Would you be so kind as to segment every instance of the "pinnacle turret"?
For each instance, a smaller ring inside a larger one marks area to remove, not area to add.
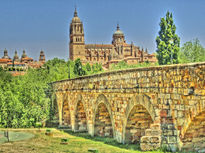
[[[76,6],[75,8],[74,17],[78,17],[77,12]]]

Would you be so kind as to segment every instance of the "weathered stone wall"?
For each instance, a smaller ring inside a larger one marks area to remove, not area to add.
[[[188,150],[194,148],[187,144],[194,140],[196,145],[200,143],[203,136],[204,135],[200,134],[190,136],[190,131],[197,131],[197,128],[192,125],[198,124],[200,131],[205,130],[204,126],[200,126],[200,122],[204,123],[204,119],[201,116],[205,110],[205,63],[196,63],[194,64],[176,65],[142,68],[132,69],[105,73],[82,77],[74,79],[58,81],[52,84],[57,98],[60,125],[62,125],[63,111],[70,111],[70,122],[73,130],[77,130],[76,122],[79,122],[79,118],[77,114],[84,114],[83,123],[86,117],[86,125],[84,122],[83,126],[91,135],[112,136],[118,141],[123,143],[130,142],[134,143],[140,141],[141,149],[144,150],[148,150],[162,146],[168,147],[173,150],[178,147],[184,147]],[[62,103],[68,102],[68,107]],[[81,109],[78,109],[78,105],[82,105]],[[200,146],[194,149],[201,150]]]

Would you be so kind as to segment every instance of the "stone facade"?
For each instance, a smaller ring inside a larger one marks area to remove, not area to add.
[[[195,64],[175,65],[163,66],[144,68],[131,69],[104,73],[67,80],[57,81],[52,84],[58,107],[59,125],[70,125],[73,131],[86,131],[93,136],[95,135],[112,137],[122,143],[140,143],[141,150],[152,150],[161,147],[167,147],[173,151],[179,148],[187,150],[203,151],[205,145],[204,141],[205,137],[205,79],[205,63],[193,63]],[[63,117],[64,113],[68,116]],[[64,118],[70,118],[65,120]]]
[[[103,66],[108,67],[111,63],[116,63],[123,60],[127,62],[129,64],[135,64],[147,61],[152,62],[157,62],[157,60],[155,56],[155,54],[149,54],[147,50],[141,49],[137,46],[136,47],[133,43],[129,44],[126,43],[124,33],[120,30],[119,25],[117,25],[117,29],[113,35],[113,37],[112,44],[85,44],[84,33],[83,24],[77,14],[77,11],[75,10],[74,16],[70,25],[70,34],[69,53],[70,59],[73,60],[80,58],[82,62],[84,64],[88,62],[91,64],[98,63],[102,63]]]
[[[42,51],[40,52],[39,61],[34,61],[33,58],[27,56],[25,50],[23,50],[23,53],[21,57],[19,57],[17,52],[16,50],[13,59],[8,56],[8,52],[6,48],[4,51],[4,55],[1,59],[0,57],[0,67],[2,67],[4,69],[10,71],[13,76],[20,75],[24,75],[26,70],[30,67],[31,68],[38,68],[42,66],[45,62],[45,56],[44,51]]]

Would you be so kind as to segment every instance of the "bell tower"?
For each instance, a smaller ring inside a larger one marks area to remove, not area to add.
[[[70,35],[69,52],[69,58],[72,60],[76,60],[74,59],[80,58],[82,62],[85,61],[85,46],[84,35],[83,24],[77,14],[77,11],[75,7],[74,17],[72,18],[72,22],[70,24]]]

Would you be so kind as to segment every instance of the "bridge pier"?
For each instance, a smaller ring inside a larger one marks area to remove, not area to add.
[[[56,96],[58,111],[59,125],[60,126],[62,126],[62,108],[63,98],[62,93],[58,92],[57,94],[56,92]]]
[[[92,124],[88,124],[88,134],[92,136],[93,138],[94,136],[94,125]]]

